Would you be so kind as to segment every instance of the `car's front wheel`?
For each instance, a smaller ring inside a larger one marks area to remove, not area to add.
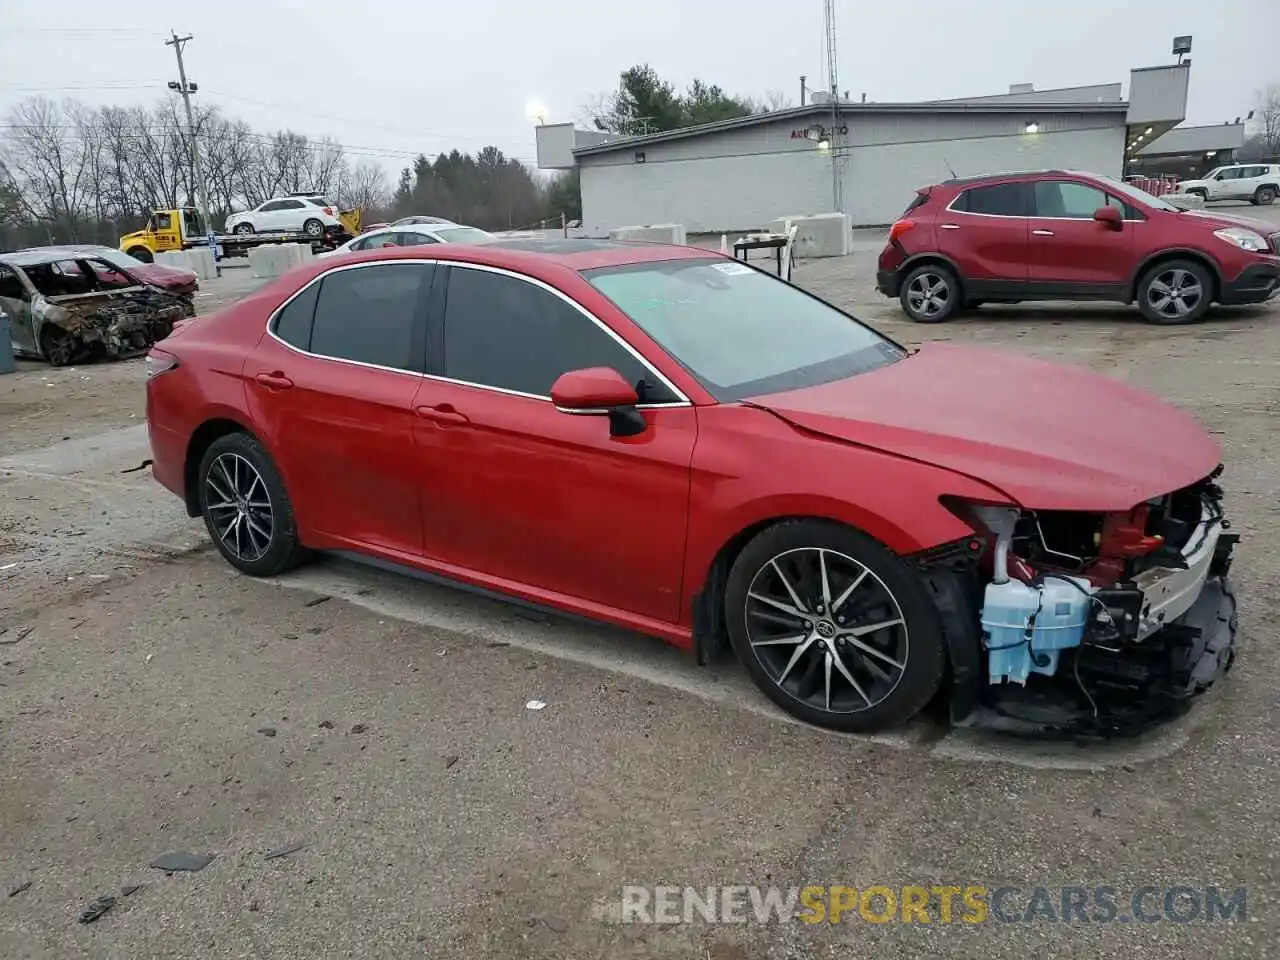
[[[240,236],[247,236],[255,233],[255,227],[250,223],[244,222],[236,225],[233,230],[233,233]]]
[[[210,535],[224,559],[243,572],[255,576],[270,576],[280,574],[297,565],[304,557],[290,500],[279,472],[261,444],[248,433],[233,433],[216,439],[203,454],[198,475],[200,508]]]
[[[1138,283],[1136,297],[1141,314],[1147,322],[1165,325],[1190,323],[1200,320],[1208,309],[1212,300],[1213,280],[1206,268],[1193,260],[1170,260],[1155,266],[1145,273]]]
[[[842,525],[814,519],[782,522],[759,533],[741,552],[730,571],[725,597],[729,636],[737,655],[761,690],[788,713],[816,725],[849,732],[875,732],[900,724],[915,716],[936,695],[946,663],[939,617],[917,575],[908,564],[866,535]]]
[[[939,265],[927,264],[915,268],[906,276],[900,290],[899,299],[903,310],[913,321],[929,323],[940,323],[951,319],[963,306],[959,283],[955,275],[947,268]]]

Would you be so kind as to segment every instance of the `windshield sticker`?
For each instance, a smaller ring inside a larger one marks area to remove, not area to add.
[[[713,268],[726,275],[734,276],[753,273],[753,269],[744,264],[734,263],[717,263],[712,265]]]

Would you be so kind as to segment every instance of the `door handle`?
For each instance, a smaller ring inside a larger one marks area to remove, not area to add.
[[[292,380],[279,371],[271,373],[258,373],[255,378],[256,382],[270,389],[286,389],[290,388],[294,385]]]
[[[956,230],[960,229],[959,225],[955,224],[948,223],[944,223],[939,225],[939,229],[950,230]]]
[[[1054,236],[1054,232],[1049,230],[1041,229],[1036,229],[1032,231],[1032,235],[1041,236]]]
[[[431,406],[416,406],[415,413],[420,417],[438,423],[446,425],[460,425],[469,423],[469,418],[454,408],[451,404],[442,403]]]

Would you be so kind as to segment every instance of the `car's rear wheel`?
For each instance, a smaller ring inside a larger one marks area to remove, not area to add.
[[[278,470],[259,442],[247,433],[232,433],[216,439],[203,454],[198,475],[200,508],[210,535],[224,559],[243,572],[255,576],[270,576],[282,573],[295,566],[305,557],[305,551],[300,542],[291,503]]]
[[[763,531],[747,544],[730,570],[725,598],[729,635],[735,651],[760,689],[781,708],[806,722],[848,732],[874,732],[900,724],[917,714],[937,692],[944,673],[945,657],[938,615],[913,568],[872,539],[847,527],[823,520],[786,521]]]
[[[237,235],[244,236],[255,234],[255,228],[251,223],[245,222],[236,225],[233,230],[233,233]]]
[[[1277,189],[1268,185],[1257,188],[1254,197],[1254,202],[1259,205],[1272,205],[1275,201],[1277,197]]]
[[[303,230],[306,235],[313,238],[317,238],[322,236],[324,232],[324,226],[321,220],[311,218],[304,221]]]
[[[1170,260],[1155,266],[1144,274],[1137,287],[1137,304],[1145,320],[1157,324],[1185,324],[1200,320],[1208,309],[1212,300],[1213,280],[1206,268],[1193,260]]]
[[[905,278],[901,288],[899,297],[902,308],[909,317],[917,322],[934,323],[944,322],[952,318],[962,306],[959,282],[950,270],[940,265],[928,264],[913,269]]]

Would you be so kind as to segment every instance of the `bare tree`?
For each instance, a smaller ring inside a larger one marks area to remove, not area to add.
[[[758,112],[774,112],[779,110],[790,109],[794,104],[784,91],[776,89],[768,91],[765,95],[756,105]]]
[[[344,207],[358,207],[366,210],[379,209],[387,205],[390,199],[390,191],[386,171],[379,164],[365,160],[344,169],[342,178],[335,189],[337,195],[334,199]]]
[[[1255,110],[1255,121],[1258,127],[1263,149],[1269,155],[1280,155],[1280,84],[1271,84],[1257,92],[1257,106]]]

